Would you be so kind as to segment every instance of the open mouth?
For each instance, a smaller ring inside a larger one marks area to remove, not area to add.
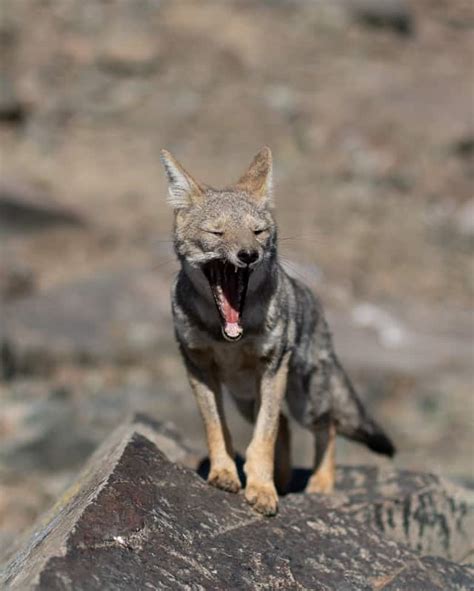
[[[243,329],[241,323],[241,319],[244,307],[249,277],[251,272],[248,268],[240,268],[235,266],[229,262],[221,260],[217,260],[209,262],[202,268],[209,282],[211,289],[221,321],[223,337],[230,341],[236,341],[240,339],[243,333]]]

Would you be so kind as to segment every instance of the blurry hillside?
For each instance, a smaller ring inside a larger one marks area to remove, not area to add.
[[[172,216],[165,202],[165,183],[158,157],[162,146],[172,151],[199,179],[218,186],[237,178],[262,144],[270,145],[274,153],[281,251],[290,272],[307,280],[321,295],[330,315],[338,349],[376,415],[401,449],[396,461],[401,467],[436,471],[466,483],[473,482],[474,412],[472,398],[472,257],[474,229],[473,5],[465,0],[343,0],[332,2],[302,0],[188,1],[10,0],[3,3],[0,28],[1,67],[0,112],[1,170],[0,199],[0,380],[0,550],[58,494],[97,443],[132,409],[146,410],[158,418],[173,420],[190,441],[204,449],[200,421],[175,348],[169,313],[168,290],[176,269],[170,243]],[[379,462],[359,447],[341,442],[340,463]],[[294,462],[309,464],[311,443],[300,431],[295,439]],[[238,449],[243,451],[250,429],[231,412]]]

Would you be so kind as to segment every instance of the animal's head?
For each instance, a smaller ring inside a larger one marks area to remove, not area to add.
[[[241,317],[250,276],[261,266],[268,264],[276,254],[276,227],[272,211],[272,160],[270,148],[264,147],[255,157],[247,171],[236,183],[223,189],[215,189],[196,181],[169,152],[162,150],[161,157],[169,182],[168,200],[175,213],[175,230],[174,241],[177,254],[181,261],[202,273],[209,283],[221,318],[224,336],[229,340],[237,340],[242,336]]]

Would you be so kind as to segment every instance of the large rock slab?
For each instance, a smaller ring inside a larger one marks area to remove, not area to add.
[[[387,495],[382,480],[369,472],[342,471],[340,478],[343,492],[330,496],[291,494],[282,500],[280,513],[274,518],[266,519],[254,513],[240,495],[233,495],[211,488],[193,470],[170,461],[158,447],[169,445],[157,425],[142,417],[117,430],[93,456],[76,482],[40,522],[3,571],[4,585],[9,589],[86,590],[159,588],[164,589],[378,589],[391,590],[412,588],[431,590],[474,588],[474,570],[439,557],[419,555],[407,546],[390,539],[370,523],[372,519],[365,513],[364,506]],[[403,475],[395,488],[388,482],[392,495],[405,489]],[[375,482],[373,497],[362,491]],[[352,498],[344,492],[344,487],[355,485]],[[417,488],[416,480],[412,480],[410,486]]]
[[[155,350],[163,339],[168,343],[172,340],[173,334],[169,310],[169,283],[164,283],[153,268],[112,269],[98,273],[47,292],[4,304],[5,315],[3,324],[0,328],[0,340],[6,342],[11,350],[19,372],[43,373],[56,364],[67,361],[80,362],[108,360],[119,361],[142,358],[144,352]]]
[[[28,184],[16,181],[0,182],[0,232],[7,236],[14,234],[41,231],[46,230],[54,226],[61,226],[82,227],[86,226],[86,221],[83,215],[69,207],[62,204],[54,199],[46,192]]]
[[[360,466],[338,469],[337,489],[347,495],[343,507],[362,523],[366,523],[378,529],[388,537],[404,544],[423,555],[434,554],[457,561],[461,561],[472,554],[474,547],[474,492],[460,487],[433,474],[401,470],[381,470],[375,467]]]

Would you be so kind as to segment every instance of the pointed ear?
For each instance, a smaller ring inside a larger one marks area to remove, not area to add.
[[[168,192],[168,203],[175,209],[179,209],[186,208],[201,201],[204,195],[203,189],[174,157],[171,153],[163,149],[160,153],[160,159],[165,169],[169,185]]]
[[[271,205],[273,200],[272,156],[271,151],[269,147],[263,147],[254,158],[247,171],[239,180],[236,187],[247,192],[261,205]]]

